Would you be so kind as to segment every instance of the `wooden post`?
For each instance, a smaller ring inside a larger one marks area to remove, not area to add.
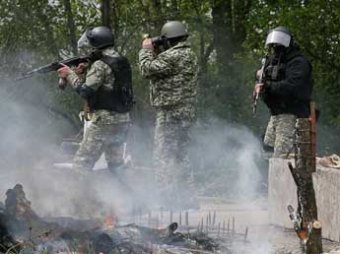
[[[295,166],[289,165],[292,174],[297,187],[298,208],[297,211],[298,215],[302,218],[300,232],[308,232],[306,239],[301,239],[306,245],[306,254],[315,254],[322,253],[321,228],[321,224],[317,219],[317,208],[313,183],[312,173],[316,171],[315,159],[316,129],[315,108],[314,103],[311,103],[311,113],[310,118],[297,118],[296,127],[297,132],[296,139]]]

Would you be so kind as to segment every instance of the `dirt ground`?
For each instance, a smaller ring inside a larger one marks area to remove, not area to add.
[[[207,221],[211,226],[207,233],[212,236],[228,237],[228,233],[233,232],[239,235],[239,238],[244,239],[247,230],[247,236],[245,241],[236,241],[233,246],[233,253],[238,254],[295,254],[302,253],[299,246],[299,241],[294,231],[290,229],[286,229],[269,225],[267,205],[265,198],[244,202],[241,201],[237,203],[230,200],[223,200],[215,198],[200,197],[200,210],[193,210],[188,212],[188,223],[192,231],[197,230],[199,224],[205,233]],[[41,170],[38,181],[27,173],[17,172],[14,176],[8,173],[0,178],[7,184],[0,187],[2,195],[0,200],[4,201],[6,188],[11,187],[18,181],[25,186],[30,186],[34,183],[48,183],[44,185],[40,184],[35,184],[35,188],[28,188],[27,197],[32,201],[33,207],[37,212],[44,208],[46,213],[50,212],[54,215],[56,211],[52,206],[51,211],[46,208],[45,200],[50,196],[50,188],[59,192],[54,193],[54,199],[48,206],[65,203],[64,196],[70,195],[70,190],[75,191],[78,186],[73,182],[67,185],[67,180],[71,179],[68,173],[66,179],[62,177],[60,172],[56,173],[54,179],[60,179],[60,181],[50,181],[50,173],[45,175],[46,170]],[[185,210],[180,213],[173,211],[170,217],[170,211],[154,210],[150,213],[144,211],[142,221],[138,214],[133,216],[135,218],[127,218],[127,223],[134,222],[138,224],[143,224],[149,220],[150,226],[165,226],[173,221],[180,222],[185,231],[186,217]],[[340,253],[340,243],[329,241],[324,239],[323,243],[324,253]],[[51,186],[61,182],[63,183],[62,187],[58,186]],[[203,220],[204,226],[200,225]],[[60,216],[64,215],[60,211]],[[113,185],[110,182],[106,184]],[[18,179],[18,174],[21,178]]]
[[[235,253],[254,254],[267,254],[271,253],[284,254],[297,254],[301,253],[299,240],[292,229],[286,229],[281,227],[277,227],[273,225],[269,225],[267,205],[265,199],[246,203],[219,202],[217,199],[207,199],[202,202],[200,211],[198,216],[202,217],[212,214],[216,211],[216,221],[235,221],[235,232],[244,234],[248,227],[248,243],[236,245],[234,249]],[[340,253],[340,243],[323,239],[323,247],[324,253]]]
[[[265,199],[246,203],[238,203],[211,198],[201,198],[201,206],[200,210],[188,211],[188,222],[193,231],[197,230],[203,220],[203,232],[208,232],[209,236],[216,237],[218,234],[221,239],[230,237],[233,231],[237,235],[239,240],[235,241],[232,246],[233,253],[240,254],[298,254],[303,253],[300,247],[299,240],[293,230],[275,226],[269,225],[268,218],[268,213]],[[147,216],[151,223],[158,223],[162,226],[167,225],[171,220],[182,223],[182,230],[186,230],[186,212],[154,211]],[[340,253],[340,243],[323,239],[323,247],[324,253]],[[211,225],[207,230],[206,222]]]

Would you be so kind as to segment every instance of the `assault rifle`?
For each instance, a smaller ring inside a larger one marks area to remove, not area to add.
[[[256,78],[257,83],[263,84],[264,82],[264,75],[265,75],[264,71],[266,63],[267,57],[263,57],[265,58],[262,58],[261,63],[262,65],[260,70],[260,74],[258,78]],[[253,113],[255,116],[256,112],[257,102],[259,98],[259,95],[261,91],[259,90],[254,89],[253,102]]]
[[[166,37],[162,36],[159,36],[151,37],[150,34],[144,34],[143,37],[143,39],[150,38],[152,43],[155,46],[153,47],[158,47],[164,45],[165,45],[166,41],[167,41]]]
[[[49,72],[56,71],[64,65],[66,65],[70,67],[79,65],[81,63],[90,63],[100,59],[102,55],[100,51],[95,51],[86,56],[78,57],[74,57],[59,61],[56,61],[47,65],[39,67],[28,72],[21,74],[21,76],[16,79],[16,81],[23,80],[31,77],[37,73],[44,74]]]

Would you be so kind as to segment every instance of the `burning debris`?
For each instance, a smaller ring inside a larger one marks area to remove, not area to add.
[[[7,197],[3,208],[0,212],[0,234],[1,240],[0,253],[12,254],[17,253],[37,254],[44,253],[75,253],[79,254],[86,253],[104,254],[123,253],[139,254],[186,253],[232,253],[229,248],[233,240],[241,240],[246,244],[246,235],[239,235],[235,233],[235,222],[233,218],[232,227],[220,224],[216,222],[216,214],[208,216],[206,225],[200,223],[197,228],[189,226],[189,213],[185,213],[184,225],[182,225],[182,212],[179,216],[179,223],[173,222],[164,227],[154,227],[139,225],[135,223],[122,225],[118,225],[117,218],[113,215],[107,216],[104,221],[94,220],[89,221],[66,218],[42,219],[31,209],[31,203],[26,197],[22,185],[18,184],[6,192]],[[146,213],[147,223],[151,223],[151,213]],[[172,211],[169,216],[173,216]]]

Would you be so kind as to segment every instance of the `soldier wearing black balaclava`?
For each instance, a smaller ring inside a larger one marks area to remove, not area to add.
[[[286,157],[293,152],[293,147],[296,131],[295,127],[297,119],[308,119],[310,112],[309,106],[311,99],[313,82],[312,81],[312,68],[310,63],[302,54],[297,44],[288,29],[280,26],[270,31],[267,37],[265,45],[269,51],[269,55],[266,60],[265,67],[262,74],[259,70],[257,76],[261,75],[264,82],[255,84],[255,90],[261,91],[261,97],[269,109],[271,116],[266,131],[264,139],[264,144],[268,147],[274,148],[274,157]]]

